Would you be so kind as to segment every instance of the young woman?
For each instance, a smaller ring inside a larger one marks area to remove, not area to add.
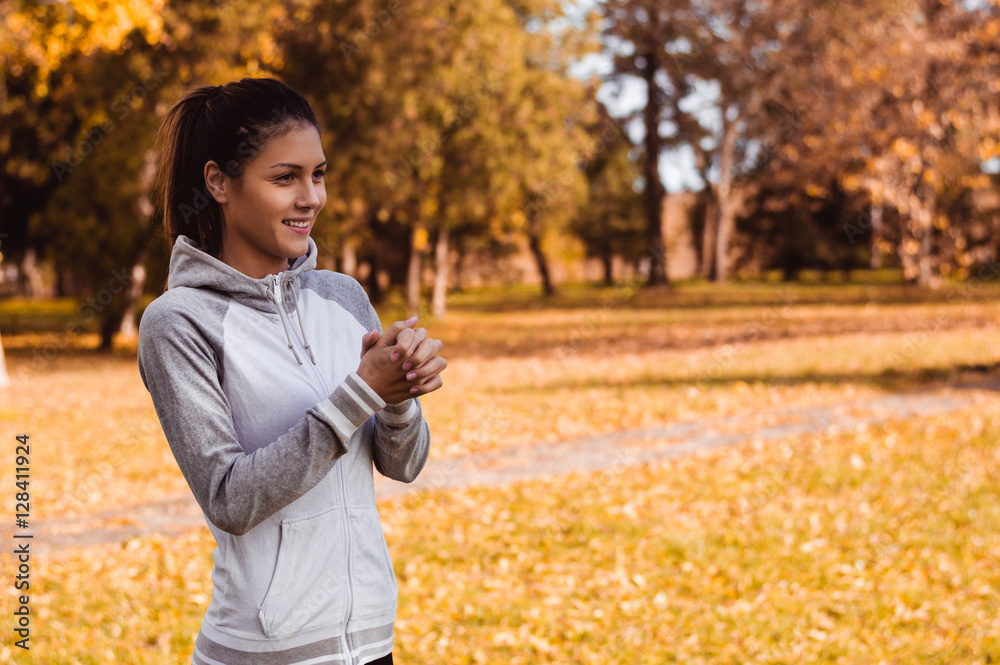
[[[223,86],[193,88],[167,112],[158,134],[161,155],[157,192],[166,232],[173,241],[166,291],[146,308],[139,329],[138,367],[176,461],[203,511],[215,540],[212,602],[206,611],[190,662],[196,665],[261,665],[390,663],[398,588],[376,508],[372,467],[391,479],[410,482],[420,473],[429,453],[429,432],[418,398],[441,387],[442,344],[412,320],[396,322],[385,332],[363,288],[351,276],[315,269],[318,249],[309,234],[327,198],[323,178],[326,166],[317,119],[306,100],[279,80],[246,78]]]

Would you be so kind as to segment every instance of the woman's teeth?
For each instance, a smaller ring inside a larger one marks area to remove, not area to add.
[[[306,228],[309,226],[309,222],[305,221],[299,222],[300,221],[283,220],[282,222],[283,224],[298,228]]]

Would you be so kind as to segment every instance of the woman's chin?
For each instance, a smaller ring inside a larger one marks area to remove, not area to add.
[[[300,256],[308,250],[309,233],[289,232],[286,231],[280,243],[283,248],[288,252],[293,253],[295,258]]]

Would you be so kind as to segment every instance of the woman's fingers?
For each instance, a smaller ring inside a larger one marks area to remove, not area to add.
[[[425,328],[402,329],[397,336],[392,358],[394,361],[400,359],[407,360],[420,343],[427,339],[427,332]]]
[[[412,354],[404,364],[403,362],[402,369],[407,372],[414,368],[424,364],[427,360],[440,353],[443,348],[443,342],[438,339],[429,338],[422,341]]]
[[[439,374],[428,377],[425,377],[421,382],[407,380],[400,374],[398,379],[392,380],[386,387],[384,393],[379,393],[386,402],[395,404],[410,398],[436,390],[442,386],[443,382]]]
[[[404,321],[396,321],[380,336],[386,346],[395,345],[400,334],[412,328],[416,323],[418,317],[414,316]],[[393,362],[398,358],[392,357]]]
[[[375,345],[380,336],[378,329],[374,329],[365,335],[362,339],[361,357],[363,358],[366,353]]]
[[[446,359],[436,356],[417,368],[404,375],[400,373],[390,381],[386,391],[389,397],[386,401],[392,403],[397,403],[406,399],[430,392],[443,386],[443,382],[439,374],[448,366]]]
[[[434,356],[426,362],[420,365],[407,373],[406,377],[408,381],[416,384],[420,384],[440,374],[447,367],[447,360],[439,356]]]
[[[409,392],[411,397],[416,397],[436,390],[442,387],[443,381],[439,375],[437,375],[425,383],[412,387]]]

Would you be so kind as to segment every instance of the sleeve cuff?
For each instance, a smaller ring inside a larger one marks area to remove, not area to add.
[[[387,404],[354,372],[350,372],[326,400],[316,405],[317,409],[343,438],[347,439],[374,414],[385,408]]]
[[[396,404],[388,404],[378,414],[380,418],[384,423],[392,425],[401,425],[406,424],[413,420],[417,415],[419,411],[419,406],[416,398],[411,398]]]
[[[344,383],[350,386],[354,393],[363,399],[365,403],[369,405],[373,414],[386,406],[386,402],[354,371],[347,375]]]

